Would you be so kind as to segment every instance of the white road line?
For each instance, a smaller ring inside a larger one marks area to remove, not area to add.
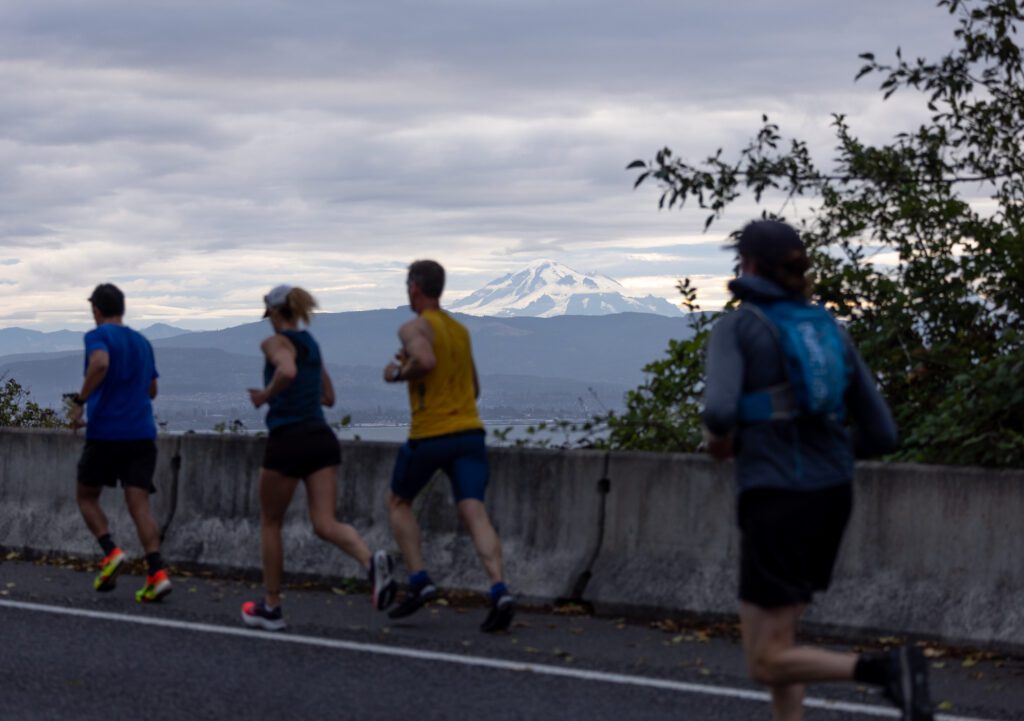
[[[402,647],[278,633],[153,617],[131,615],[0,599],[0,607],[69,616],[252,639],[406,658],[567,678],[761,702],[770,702],[768,693],[742,689],[547,665],[413,649]],[[900,713],[891,707],[806,697],[804,706],[869,716],[899,718]],[[989,721],[991,720],[936,714],[937,721]]]

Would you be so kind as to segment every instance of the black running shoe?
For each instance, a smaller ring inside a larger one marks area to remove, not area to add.
[[[407,617],[415,612],[428,602],[438,597],[438,590],[431,582],[418,587],[409,587],[401,602],[398,606],[389,611],[388,616],[393,619],[397,619]]]
[[[921,649],[909,645],[889,652],[887,681],[883,689],[884,693],[902,712],[902,721],[934,721],[933,710],[929,692],[927,663]]]
[[[394,564],[390,554],[383,550],[378,550],[372,555],[369,573],[369,579],[372,591],[372,605],[376,610],[381,611],[389,607],[394,600],[397,592],[397,585],[392,576]]]
[[[270,631],[284,630],[287,626],[283,618],[281,607],[279,606],[272,610],[268,610],[264,600],[246,602],[242,605],[241,612],[242,619],[246,626],[264,629]]]
[[[510,594],[504,592],[497,600],[493,602],[490,611],[480,627],[481,631],[489,633],[507,630],[510,626],[516,610],[516,605],[514,597]]]

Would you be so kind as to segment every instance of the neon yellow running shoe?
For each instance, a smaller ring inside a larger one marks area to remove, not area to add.
[[[140,603],[150,603],[159,601],[172,591],[172,587],[166,570],[162,569],[153,574],[149,575],[143,588],[137,591],[135,595],[136,601]]]
[[[108,592],[114,589],[116,586],[117,577],[121,571],[124,560],[124,554],[120,548],[115,547],[101,562],[101,570],[94,580],[94,587],[97,592]]]

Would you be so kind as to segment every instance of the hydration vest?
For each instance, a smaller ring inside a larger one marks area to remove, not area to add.
[[[844,340],[832,315],[823,308],[803,300],[787,300],[768,302],[745,302],[742,307],[747,308],[768,325],[780,348],[787,380],[781,384],[742,395],[739,402],[739,420],[748,423],[787,419],[803,416],[822,416],[842,420],[845,415],[844,396],[849,383],[850,370],[847,366]]]

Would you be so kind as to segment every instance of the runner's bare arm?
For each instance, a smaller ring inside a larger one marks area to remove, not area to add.
[[[261,346],[267,360],[274,368],[274,373],[269,384],[263,389],[249,388],[250,398],[254,406],[258,408],[281,392],[293,382],[297,374],[296,360],[297,352],[293,344],[286,337],[279,335],[275,335],[264,340]]]
[[[148,395],[151,400],[156,398],[158,394],[158,386],[157,379],[153,378],[150,383],[148,390]]]
[[[480,393],[480,386],[478,373],[475,364],[475,359],[472,363],[473,378],[474,390],[474,397],[479,399]]]
[[[396,360],[388,364],[384,370],[384,378],[386,382],[396,382],[420,378],[428,374],[437,365],[433,349],[433,331],[428,321],[421,317],[405,323],[399,330],[399,337],[402,343],[402,350]]]
[[[98,349],[92,352],[89,358],[86,372],[81,389],[78,395],[81,400],[87,399],[96,388],[102,383],[109,369],[109,355],[107,351]]]
[[[321,405],[332,408],[335,403],[335,393],[332,382],[325,368],[321,367]]]
[[[84,403],[103,381],[109,369],[109,354],[106,350],[97,349],[90,354],[85,375],[81,389],[78,394],[79,403],[74,404],[70,415],[71,425],[76,428],[84,426],[82,419],[84,414]]]

